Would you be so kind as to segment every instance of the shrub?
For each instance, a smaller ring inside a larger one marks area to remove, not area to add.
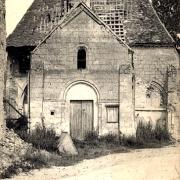
[[[138,141],[140,144],[149,142],[154,140],[155,138],[154,130],[152,125],[149,121],[148,123],[141,122],[140,121],[137,127],[136,134],[137,143]]]
[[[170,141],[171,140],[171,136],[166,125],[165,126],[161,126],[157,124],[156,125],[156,126],[154,130],[154,134],[156,139],[160,141]]]
[[[119,139],[118,135],[111,133],[106,135],[105,135],[100,138],[100,142],[101,141],[106,143],[115,144],[119,143]]]
[[[15,132],[18,131],[27,130],[28,128],[28,121],[27,117],[23,116],[17,119],[6,119],[6,125],[9,129],[13,129]]]
[[[152,124],[150,122],[146,123],[140,122],[138,125],[136,133],[137,142],[147,143],[149,142],[166,141],[170,141],[171,137],[167,127],[162,125],[159,125],[157,122],[155,128],[153,128]]]
[[[33,167],[38,168],[45,166],[47,166],[49,161],[49,155],[46,153],[42,153],[42,151],[38,150],[35,151],[30,149],[29,152],[28,150],[24,156],[24,160],[30,163]]]
[[[33,169],[39,169],[44,167],[57,166],[62,165],[62,159],[59,155],[51,153],[49,153],[46,151],[39,150],[35,150],[33,147],[32,149],[28,149],[28,150],[24,155],[20,161],[14,163],[5,170],[0,174],[0,178],[4,179],[5,178],[10,178],[14,175],[16,175],[20,173],[21,172],[28,172]]]
[[[123,145],[128,146],[135,146],[136,148],[137,144],[137,140],[135,136],[123,136],[121,142]]]
[[[99,138],[98,140],[98,136],[97,132],[93,131],[92,132],[88,132],[85,137],[85,140],[83,140],[89,144],[93,145],[97,145]]]
[[[5,171],[0,174],[0,178],[2,179],[9,178],[13,177],[11,176],[14,175],[18,174],[18,167],[17,169],[18,164],[16,163],[14,163],[14,164],[8,167]]]
[[[43,128],[39,126],[30,133],[25,132],[27,131],[19,131],[18,133],[21,138],[27,142],[32,144],[35,148],[39,149],[43,149],[49,151],[57,151],[58,139],[59,139],[56,135],[55,131],[53,129],[49,129]]]
[[[98,135],[97,132],[93,131],[92,132],[88,132],[85,136],[85,141],[93,141],[98,139]]]
[[[136,147],[159,147],[158,144],[160,144],[163,142],[168,142],[172,139],[171,138],[170,134],[166,126],[161,126],[163,125],[156,124],[155,129],[153,126],[150,122],[146,123],[142,122],[139,122],[136,132],[136,136],[129,136],[127,137],[123,136],[122,139],[122,144],[127,146]]]

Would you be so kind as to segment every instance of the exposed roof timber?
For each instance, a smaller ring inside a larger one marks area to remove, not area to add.
[[[61,21],[62,17],[62,0],[35,0],[12,34],[7,38],[7,46],[19,47],[22,46],[37,46],[39,43],[49,32],[52,29]],[[167,46],[171,47],[174,43],[172,38],[160,20],[151,3],[147,0],[131,0],[132,9],[130,13],[132,13],[129,19],[122,19],[122,22],[125,34],[125,40],[127,44],[144,45],[144,46],[154,44],[157,46]],[[121,1],[119,0],[113,0],[116,1]]]
[[[91,9],[83,2],[78,2],[80,3],[76,3],[74,7],[62,18],[61,22],[48,33],[45,37],[37,46],[33,51],[32,53],[33,53],[38,49],[40,45],[48,39],[57,28],[62,28],[72,19],[83,11],[87,14],[94,20],[99,24],[105,27],[106,30],[111,33],[114,38],[115,38],[122,44],[131,51],[133,52],[133,50],[119,37],[112,31],[110,27],[105,24],[95,13],[93,13]],[[80,10],[76,15],[74,11],[77,11],[78,6],[80,9]],[[73,16],[70,15],[72,14]]]

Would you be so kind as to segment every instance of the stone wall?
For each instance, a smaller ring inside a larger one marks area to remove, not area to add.
[[[5,48],[6,48],[5,37],[6,39],[5,24],[5,0],[0,0],[0,90],[1,88],[0,93],[0,137],[1,139],[4,129],[4,108],[3,104],[4,88],[4,78],[6,57]]]
[[[180,118],[178,114],[179,110],[178,104],[180,100],[178,94],[178,76],[179,58],[177,53],[175,49],[170,47],[146,47],[148,48],[143,47],[139,48],[133,48],[135,52],[134,55],[134,59],[136,79],[136,119],[150,121],[154,124],[157,122],[166,123],[166,120],[168,120],[169,128],[173,135],[177,137],[177,127],[179,127],[179,120]]]
[[[26,115],[27,115],[27,112],[24,111],[25,105],[24,101],[26,97],[28,94],[26,90],[28,81],[28,74],[19,74],[17,75],[10,70],[8,69],[6,85],[6,103],[5,105],[6,119],[13,119],[15,120],[21,117],[21,115],[19,114]],[[17,67],[13,67],[16,68],[18,71],[18,68]],[[8,66],[9,67],[10,67],[9,63]],[[10,62],[10,60],[7,61]]]
[[[120,130],[127,134],[131,134],[134,130],[132,120],[133,122],[132,87],[132,77],[131,60],[128,55],[128,48],[122,44],[118,42],[114,36],[85,13],[81,12],[78,16],[62,27],[57,29],[46,41],[38,47],[32,55],[32,63],[30,85],[30,99],[31,125],[33,126],[37,123],[43,123],[47,126],[54,127],[58,132],[65,131],[69,132],[69,124],[70,110],[69,103],[66,98],[67,89],[74,83],[81,81],[81,83],[89,84],[96,91],[98,101],[93,105],[97,107],[96,121],[93,128],[100,133],[98,134],[116,133]],[[107,123],[107,114],[106,107],[110,105],[120,107],[120,120],[123,126],[119,127],[119,122],[111,123]],[[79,47],[85,47],[87,51],[87,68],[83,70],[77,69],[77,53]],[[51,115],[51,110],[54,110],[55,114]]]

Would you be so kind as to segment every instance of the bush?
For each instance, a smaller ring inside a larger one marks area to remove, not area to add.
[[[165,141],[170,141],[171,137],[167,127],[162,125],[156,124],[155,128],[153,128],[152,124],[150,122],[146,123],[140,122],[138,125],[136,133],[137,140],[138,142],[142,142],[146,143],[148,142]]]
[[[19,131],[18,133],[21,138],[25,141],[32,144],[35,148],[39,149],[43,149],[49,151],[57,151],[58,139],[59,139],[56,135],[55,131],[53,129],[49,129],[43,128],[39,126],[37,128],[30,133],[28,133],[25,131]]]
[[[7,128],[12,129],[16,132],[19,131],[26,131],[28,128],[28,121],[27,117],[23,116],[17,119],[6,119],[6,124]]]
[[[6,178],[10,178],[13,176],[18,174],[22,172],[28,172],[33,169],[39,169],[44,167],[57,166],[62,165],[62,159],[59,155],[51,153],[46,152],[48,151],[36,150],[32,148],[33,149],[29,149],[22,158],[21,161],[16,162],[14,163],[10,166],[2,173],[0,174],[0,178],[2,179]]]
[[[45,166],[47,166],[49,161],[49,157],[47,153],[43,153],[39,150],[40,151],[29,150],[29,152],[28,150],[24,156],[24,160],[30,163],[33,167],[38,168]]]
[[[163,125],[156,124],[155,129],[153,126],[150,122],[146,123],[142,122],[139,122],[136,132],[136,136],[129,136],[127,137],[123,136],[122,139],[122,144],[127,146],[136,147],[159,147],[158,144],[160,145],[161,143],[168,142],[171,140],[171,137],[169,132],[166,126],[161,126]]]
[[[108,144],[108,143],[111,144],[118,144],[119,143],[119,139],[118,135],[111,133],[109,134],[108,134],[104,136],[103,135],[100,139],[100,141],[104,142]]]
[[[132,146],[136,147],[137,145],[137,140],[135,136],[123,136],[121,142],[123,145],[127,146],[131,146],[132,148]]]
[[[92,132],[88,132],[85,137],[85,140],[84,141],[89,144],[93,145],[97,145],[99,140],[98,137],[98,136],[97,132],[93,131]]]
[[[157,140],[162,142],[163,141],[170,141],[171,140],[171,136],[168,130],[167,126],[165,126],[163,127],[157,124],[156,125],[156,126],[154,130],[154,135]]]
[[[98,140],[98,136],[97,132],[93,131],[92,132],[88,132],[85,136],[85,141],[94,141]]]
[[[148,123],[139,122],[138,127],[137,125],[136,136],[137,142],[141,143],[140,144],[149,142],[154,140],[155,138],[154,130],[152,125],[149,121]]]

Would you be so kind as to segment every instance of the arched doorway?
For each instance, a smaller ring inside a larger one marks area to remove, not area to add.
[[[83,140],[85,138],[86,134],[95,130],[97,130],[98,122],[98,93],[95,87],[94,87],[90,84],[86,82],[81,81],[70,85],[66,92],[66,101],[69,105],[70,123],[70,133],[73,139]]]

